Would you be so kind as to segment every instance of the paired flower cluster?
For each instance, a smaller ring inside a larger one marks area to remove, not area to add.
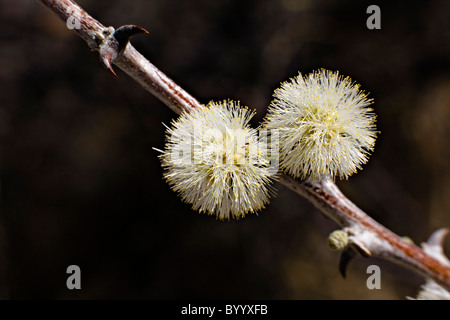
[[[322,70],[305,76],[300,75],[282,84],[274,93],[274,99],[269,106],[267,115],[260,130],[250,128],[249,122],[254,113],[234,101],[211,102],[206,106],[182,115],[172,123],[172,127],[168,129],[166,147],[160,156],[165,170],[164,176],[173,189],[179,193],[183,201],[191,203],[194,210],[216,215],[220,219],[238,218],[262,208],[268,203],[271,192],[271,183],[276,177],[275,162],[285,172],[299,179],[322,179],[347,178],[354,173],[367,161],[376,139],[375,116],[372,109],[367,107],[373,102],[348,78],[341,77],[338,72]]]

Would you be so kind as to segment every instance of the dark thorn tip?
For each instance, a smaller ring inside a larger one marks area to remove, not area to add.
[[[127,41],[133,36],[140,33],[149,34],[149,32],[145,29],[141,27],[134,25],[125,25],[120,27],[114,32],[114,36],[119,42]],[[121,45],[125,45],[127,43],[121,43]]]
[[[338,266],[340,274],[341,274],[344,279],[346,278],[346,271],[350,261],[354,259],[356,255],[356,252],[351,249],[352,248],[346,247],[341,253]]]
[[[117,78],[118,78],[117,74],[115,72],[112,67],[110,59],[109,59],[106,57],[102,57],[102,59],[101,59],[105,67]]]

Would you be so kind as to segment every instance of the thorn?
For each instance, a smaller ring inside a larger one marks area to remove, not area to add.
[[[450,229],[446,228],[441,228],[432,233],[427,242],[421,244],[425,252],[433,257],[443,264],[450,267],[450,261],[447,257],[444,252],[444,247],[443,249],[444,244],[445,236],[449,233]]]
[[[440,228],[432,233],[429,238],[428,237],[427,243],[429,246],[443,248],[445,238],[450,231],[450,229],[448,228]]]
[[[350,245],[357,253],[364,257],[371,257],[372,255],[372,254],[368,248],[362,243],[356,239],[352,237]]]
[[[118,78],[117,74],[116,74],[111,65],[111,60],[113,59],[111,59],[107,56],[101,56],[101,59],[106,68],[117,78]]]
[[[117,76],[112,67],[112,63],[117,57],[119,51],[118,50],[119,45],[117,41],[113,36],[110,36],[106,39],[105,39],[101,45],[99,50],[100,58],[106,68],[111,71],[111,72],[117,79]]]
[[[117,74],[115,72],[111,66],[107,69],[116,77],[114,78],[118,78]]]
[[[106,68],[117,78],[117,75],[112,68],[112,64],[119,54],[127,45],[131,37],[137,34],[142,33],[148,34],[148,31],[138,26],[132,25],[125,25],[120,27],[108,36],[99,46],[100,58]]]
[[[143,28],[135,25],[125,25],[120,27],[115,31],[113,35],[118,42],[119,44],[118,50],[119,52],[124,49],[129,41],[130,38],[137,34],[142,33],[149,34],[149,32]]]
[[[149,32],[145,29],[139,26],[133,25],[126,25],[119,27],[115,32],[116,38],[118,37],[125,36],[126,38],[130,38],[135,35],[141,33],[149,34]]]
[[[341,274],[343,278],[346,278],[346,271],[349,264],[351,260],[353,260],[356,256],[356,252],[349,247],[346,247],[341,253],[339,262],[339,266],[338,266],[340,274]]]

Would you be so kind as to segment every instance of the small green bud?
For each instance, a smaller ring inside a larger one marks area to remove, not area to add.
[[[411,238],[407,236],[403,236],[402,239],[406,242],[410,244],[414,244],[414,242]]]
[[[341,230],[336,230],[330,234],[327,240],[328,247],[333,250],[341,250],[345,248],[348,244],[348,236],[346,232]]]

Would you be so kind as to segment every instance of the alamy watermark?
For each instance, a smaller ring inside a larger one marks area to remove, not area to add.
[[[379,266],[375,265],[371,265],[367,267],[367,271],[366,272],[367,274],[371,274],[368,278],[366,282],[366,284],[367,288],[371,290],[376,289],[381,289],[381,270]]]
[[[79,266],[75,265],[71,265],[67,267],[66,273],[71,275],[67,278],[66,283],[66,285],[69,290],[77,289],[81,289],[81,270]]]
[[[379,6],[375,5],[371,5],[367,8],[366,13],[368,14],[372,14],[367,18],[366,25],[369,30],[377,29],[381,29],[381,10]]]
[[[69,16],[66,22],[66,25],[69,30],[77,29],[81,29],[81,25],[80,20],[74,13],[74,9],[70,7],[68,7],[66,12]]]

